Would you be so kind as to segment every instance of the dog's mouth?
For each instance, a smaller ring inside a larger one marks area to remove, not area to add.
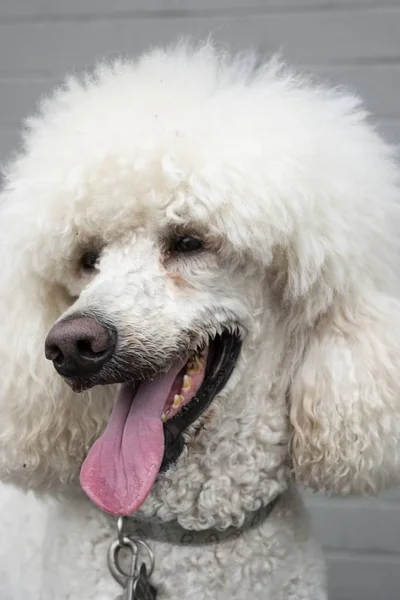
[[[238,333],[225,332],[210,340],[208,345],[182,359],[177,360],[168,371],[157,376],[154,380],[123,384],[105,431],[91,448],[81,470],[81,486],[92,501],[105,511],[115,515],[128,515],[136,511],[146,499],[159,473],[177,459],[184,446],[182,433],[198,419],[225,385],[233,370],[240,352],[241,340]]]

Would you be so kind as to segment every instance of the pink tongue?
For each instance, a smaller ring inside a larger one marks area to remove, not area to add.
[[[158,474],[164,453],[164,437],[161,417],[175,379],[185,363],[180,361],[168,373],[151,382],[140,384],[136,395],[133,386],[124,386],[121,390],[105,431],[92,447],[81,469],[80,478],[82,488],[92,501],[102,509],[114,515],[128,515],[136,511],[148,496]]]

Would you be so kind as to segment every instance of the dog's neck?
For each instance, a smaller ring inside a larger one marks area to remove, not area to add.
[[[157,520],[140,521],[133,518],[126,519],[126,534],[130,537],[142,539],[149,541],[164,542],[176,545],[201,546],[205,544],[212,544],[221,543],[238,538],[246,531],[258,526],[268,518],[278,503],[282,494],[278,494],[267,504],[254,511],[247,512],[239,522],[224,529],[214,527],[200,530],[188,530],[181,526],[178,521],[164,522]]]

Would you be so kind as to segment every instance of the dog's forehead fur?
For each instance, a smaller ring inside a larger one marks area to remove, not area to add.
[[[394,168],[391,174],[389,150],[370,128],[365,128],[358,99],[313,86],[287,72],[274,60],[256,69],[254,56],[242,57],[231,61],[208,46],[195,50],[180,45],[171,52],[155,51],[137,61],[99,67],[94,75],[79,80],[71,79],[51,98],[43,102],[39,116],[29,121],[26,139],[27,152],[9,168],[10,187],[22,176],[36,225],[40,223],[43,235],[38,235],[37,226],[30,230],[37,241],[51,233],[59,235],[60,252],[65,252],[65,244],[72,243],[71,228],[84,239],[85,235],[112,239],[151,220],[189,222],[229,241],[240,252],[247,252],[264,264],[271,262],[275,248],[285,248],[298,265],[293,290],[303,295],[314,282],[317,273],[328,269],[336,287],[345,286],[341,259],[336,259],[339,235],[341,255],[348,261],[348,268],[363,269],[369,277],[377,277],[377,257],[384,253],[391,236],[379,236],[394,216]],[[383,199],[387,210],[383,214],[377,196]],[[376,225],[373,237],[370,233],[372,221]],[[355,228],[360,234],[355,242],[353,234]]]

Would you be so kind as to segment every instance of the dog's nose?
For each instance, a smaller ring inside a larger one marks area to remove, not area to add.
[[[115,330],[104,325],[95,318],[77,315],[61,321],[52,327],[45,341],[45,357],[52,361],[56,369],[61,375],[69,378],[80,377],[99,372],[103,365],[109,361],[114,353],[117,338]]]

